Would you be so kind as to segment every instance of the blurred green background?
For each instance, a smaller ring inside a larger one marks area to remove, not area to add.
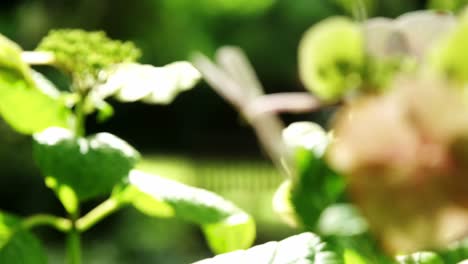
[[[191,54],[197,50],[211,56],[217,47],[224,45],[237,45],[245,50],[252,62],[267,92],[302,91],[296,68],[296,49],[302,33],[317,21],[332,15],[350,15],[352,0],[98,0],[1,0],[0,5],[0,32],[18,43],[26,50],[32,49],[49,30],[55,28],[80,28],[90,30],[104,30],[112,38],[134,41],[143,51],[142,62],[157,65],[163,65],[172,61],[189,59]],[[144,160],[139,166],[143,169],[180,180],[189,184],[213,190],[234,201],[257,219],[258,229],[257,243],[280,239],[296,231],[281,223],[271,210],[271,196],[282,179],[261,153],[253,133],[235,112],[204,83],[192,90],[181,95],[170,106],[154,106],[136,103],[130,105],[112,102],[117,114],[105,124],[98,124],[91,116],[87,124],[88,132],[106,131],[115,133],[143,152]],[[149,219],[132,209],[125,209],[102,222],[84,236],[85,252],[85,263],[188,263],[211,255],[199,230],[194,226],[178,220]],[[32,160],[29,138],[17,134],[0,120],[0,209],[24,215],[42,212],[65,213],[51,191],[45,187]],[[405,0],[366,0],[369,16],[381,16],[394,17],[404,12],[425,8],[427,1]],[[63,235],[47,229],[38,229],[39,233],[48,247],[51,263],[63,263]],[[282,116],[287,122],[302,120],[325,121],[326,112],[306,115]],[[49,68],[38,68],[63,86],[68,82],[57,72]],[[92,201],[84,205],[83,211],[89,210],[100,201]]]

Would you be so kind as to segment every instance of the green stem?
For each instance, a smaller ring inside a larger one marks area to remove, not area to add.
[[[359,22],[364,22],[367,18],[367,14],[366,5],[364,1],[362,0],[356,0],[353,5],[352,8],[352,14],[355,20],[356,20]]]
[[[69,231],[67,239],[67,248],[66,263],[69,264],[81,264],[81,251],[80,232],[76,229],[76,225],[74,225],[70,231]]]
[[[76,119],[75,130],[76,136],[80,137],[85,136],[85,115],[83,107],[84,107],[84,98],[82,97],[79,101],[76,106],[75,113]]]
[[[81,218],[77,220],[76,225],[77,229],[82,232],[86,231],[93,226],[102,219],[116,211],[120,208],[122,204],[115,199],[111,197],[96,207]]]
[[[68,232],[72,228],[72,224],[70,220],[64,218],[51,215],[43,214],[37,214],[39,215],[34,215],[27,218],[23,220],[22,225],[24,228],[29,229],[39,226],[45,225],[50,226],[60,231],[64,232]]]

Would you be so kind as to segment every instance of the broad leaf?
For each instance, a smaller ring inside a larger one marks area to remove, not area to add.
[[[43,248],[35,236],[28,231],[23,229],[20,221],[18,218],[8,214],[0,212],[0,263],[17,264],[43,264],[47,263],[47,257]]]
[[[322,211],[330,205],[339,201],[344,191],[345,184],[344,179],[330,168],[321,157],[316,157],[313,152],[303,150],[297,153],[298,173],[297,178],[293,184],[291,191],[291,201],[295,210],[303,225],[309,230],[315,230],[317,222]]]
[[[358,209],[350,204],[346,204],[334,204],[330,206],[323,210],[318,221],[318,229],[321,235],[332,236],[354,236],[363,234],[368,231],[368,227],[367,223],[363,217],[359,214]]]
[[[4,71],[8,71],[13,72],[31,84],[32,83],[32,79],[30,75],[30,70],[27,64],[23,62],[21,58],[21,54],[22,50],[18,45],[1,34],[0,35],[0,72]]]
[[[176,217],[190,221],[201,225],[206,238],[211,249],[217,253],[222,253],[234,250],[248,248],[253,243],[255,236],[255,224],[252,218],[247,214],[230,202],[215,194],[205,190],[192,187],[167,179],[135,170],[129,174],[129,184],[124,191],[119,192],[120,198],[132,204],[139,210],[148,215],[156,217]]]
[[[403,264],[442,264],[446,263],[435,253],[431,252],[417,252],[412,254],[403,256],[398,256],[397,259],[398,263]]]
[[[70,111],[57,96],[53,97],[43,90],[45,79],[37,74],[33,74],[30,68],[21,59],[21,48],[0,34],[0,115],[16,130],[21,133],[30,134],[41,131],[50,126],[69,127]]]
[[[112,188],[126,177],[139,158],[138,152],[124,141],[114,135],[106,133],[101,133],[85,138],[81,138],[75,137],[71,131],[60,128],[50,128],[42,132],[34,135],[34,144],[33,149],[35,158],[42,173],[45,177],[49,176],[48,185],[58,192],[60,197],[65,196],[69,197],[68,200],[75,194],[78,200],[84,200],[111,192]]]
[[[124,102],[142,101],[147,103],[158,104],[167,104],[173,101],[180,92],[191,89],[199,80],[201,76],[199,72],[189,62],[175,62],[162,67],[155,67],[150,65],[132,64],[125,64],[117,65],[115,69],[109,74],[108,81],[93,92],[92,97],[97,98],[94,100],[101,100],[109,96],[115,96],[117,100]]]
[[[213,258],[196,262],[196,264],[224,264],[228,263],[259,264],[331,264],[339,264],[343,263],[341,256],[335,252],[329,251],[326,244],[317,236],[311,233],[304,233],[276,242],[269,242],[265,244],[257,246],[247,250],[237,251],[216,256]]]
[[[21,78],[14,74],[5,72],[0,70],[0,114],[8,124],[14,128],[18,132],[26,134],[32,134],[43,130],[51,126],[68,127],[71,114],[69,110],[59,98],[52,98],[45,94],[36,87],[30,86],[26,80]]]
[[[294,208],[296,218],[305,228],[311,231],[316,230],[316,225],[322,211],[330,205],[338,201],[343,194],[345,185],[343,178],[328,167],[324,159],[324,155],[329,143],[329,137],[321,127],[316,124],[309,122],[299,122],[289,125],[283,132],[283,138],[287,146],[289,146],[296,155],[296,177],[293,178],[288,189],[290,193],[286,196],[285,203],[291,203],[284,208]]]

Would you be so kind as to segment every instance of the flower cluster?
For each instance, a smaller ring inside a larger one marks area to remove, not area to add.
[[[332,123],[332,138],[326,152],[326,163],[346,177],[350,195],[368,221],[370,227],[389,252],[398,253],[426,249],[439,248],[468,234],[468,64],[466,47],[468,42],[468,16],[463,14],[458,18],[452,15],[428,11],[420,11],[403,15],[395,20],[376,18],[360,23],[344,18],[332,18],[310,29],[305,35],[300,46],[300,73],[306,87],[322,100],[332,102],[343,102]]]
[[[131,42],[123,42],[109,39],[104,32],[98,31],[90,32],[74,29],[62,29],[58,30],[53,30],[41,41],[36,50],[53,52],[55,57],[55,64],[61,69],[73,77],[77,89],[89,89],[97,82],[100,71],[114,64],[137,61],[141,54],[140,50]]]

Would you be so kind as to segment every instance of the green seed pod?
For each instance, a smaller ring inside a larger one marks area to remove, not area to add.
[[[364,63],[364,44],[362,32],[359,25],[346,18],[340,17],[333,17],[322,22],[314,26],[305,33],[299,45],[299,70],[301,79],[307,89],[314,93],[321,99],[325,101],[336,101],[349,92],[359,86],[361,82],[361,78],[360,74]]]

